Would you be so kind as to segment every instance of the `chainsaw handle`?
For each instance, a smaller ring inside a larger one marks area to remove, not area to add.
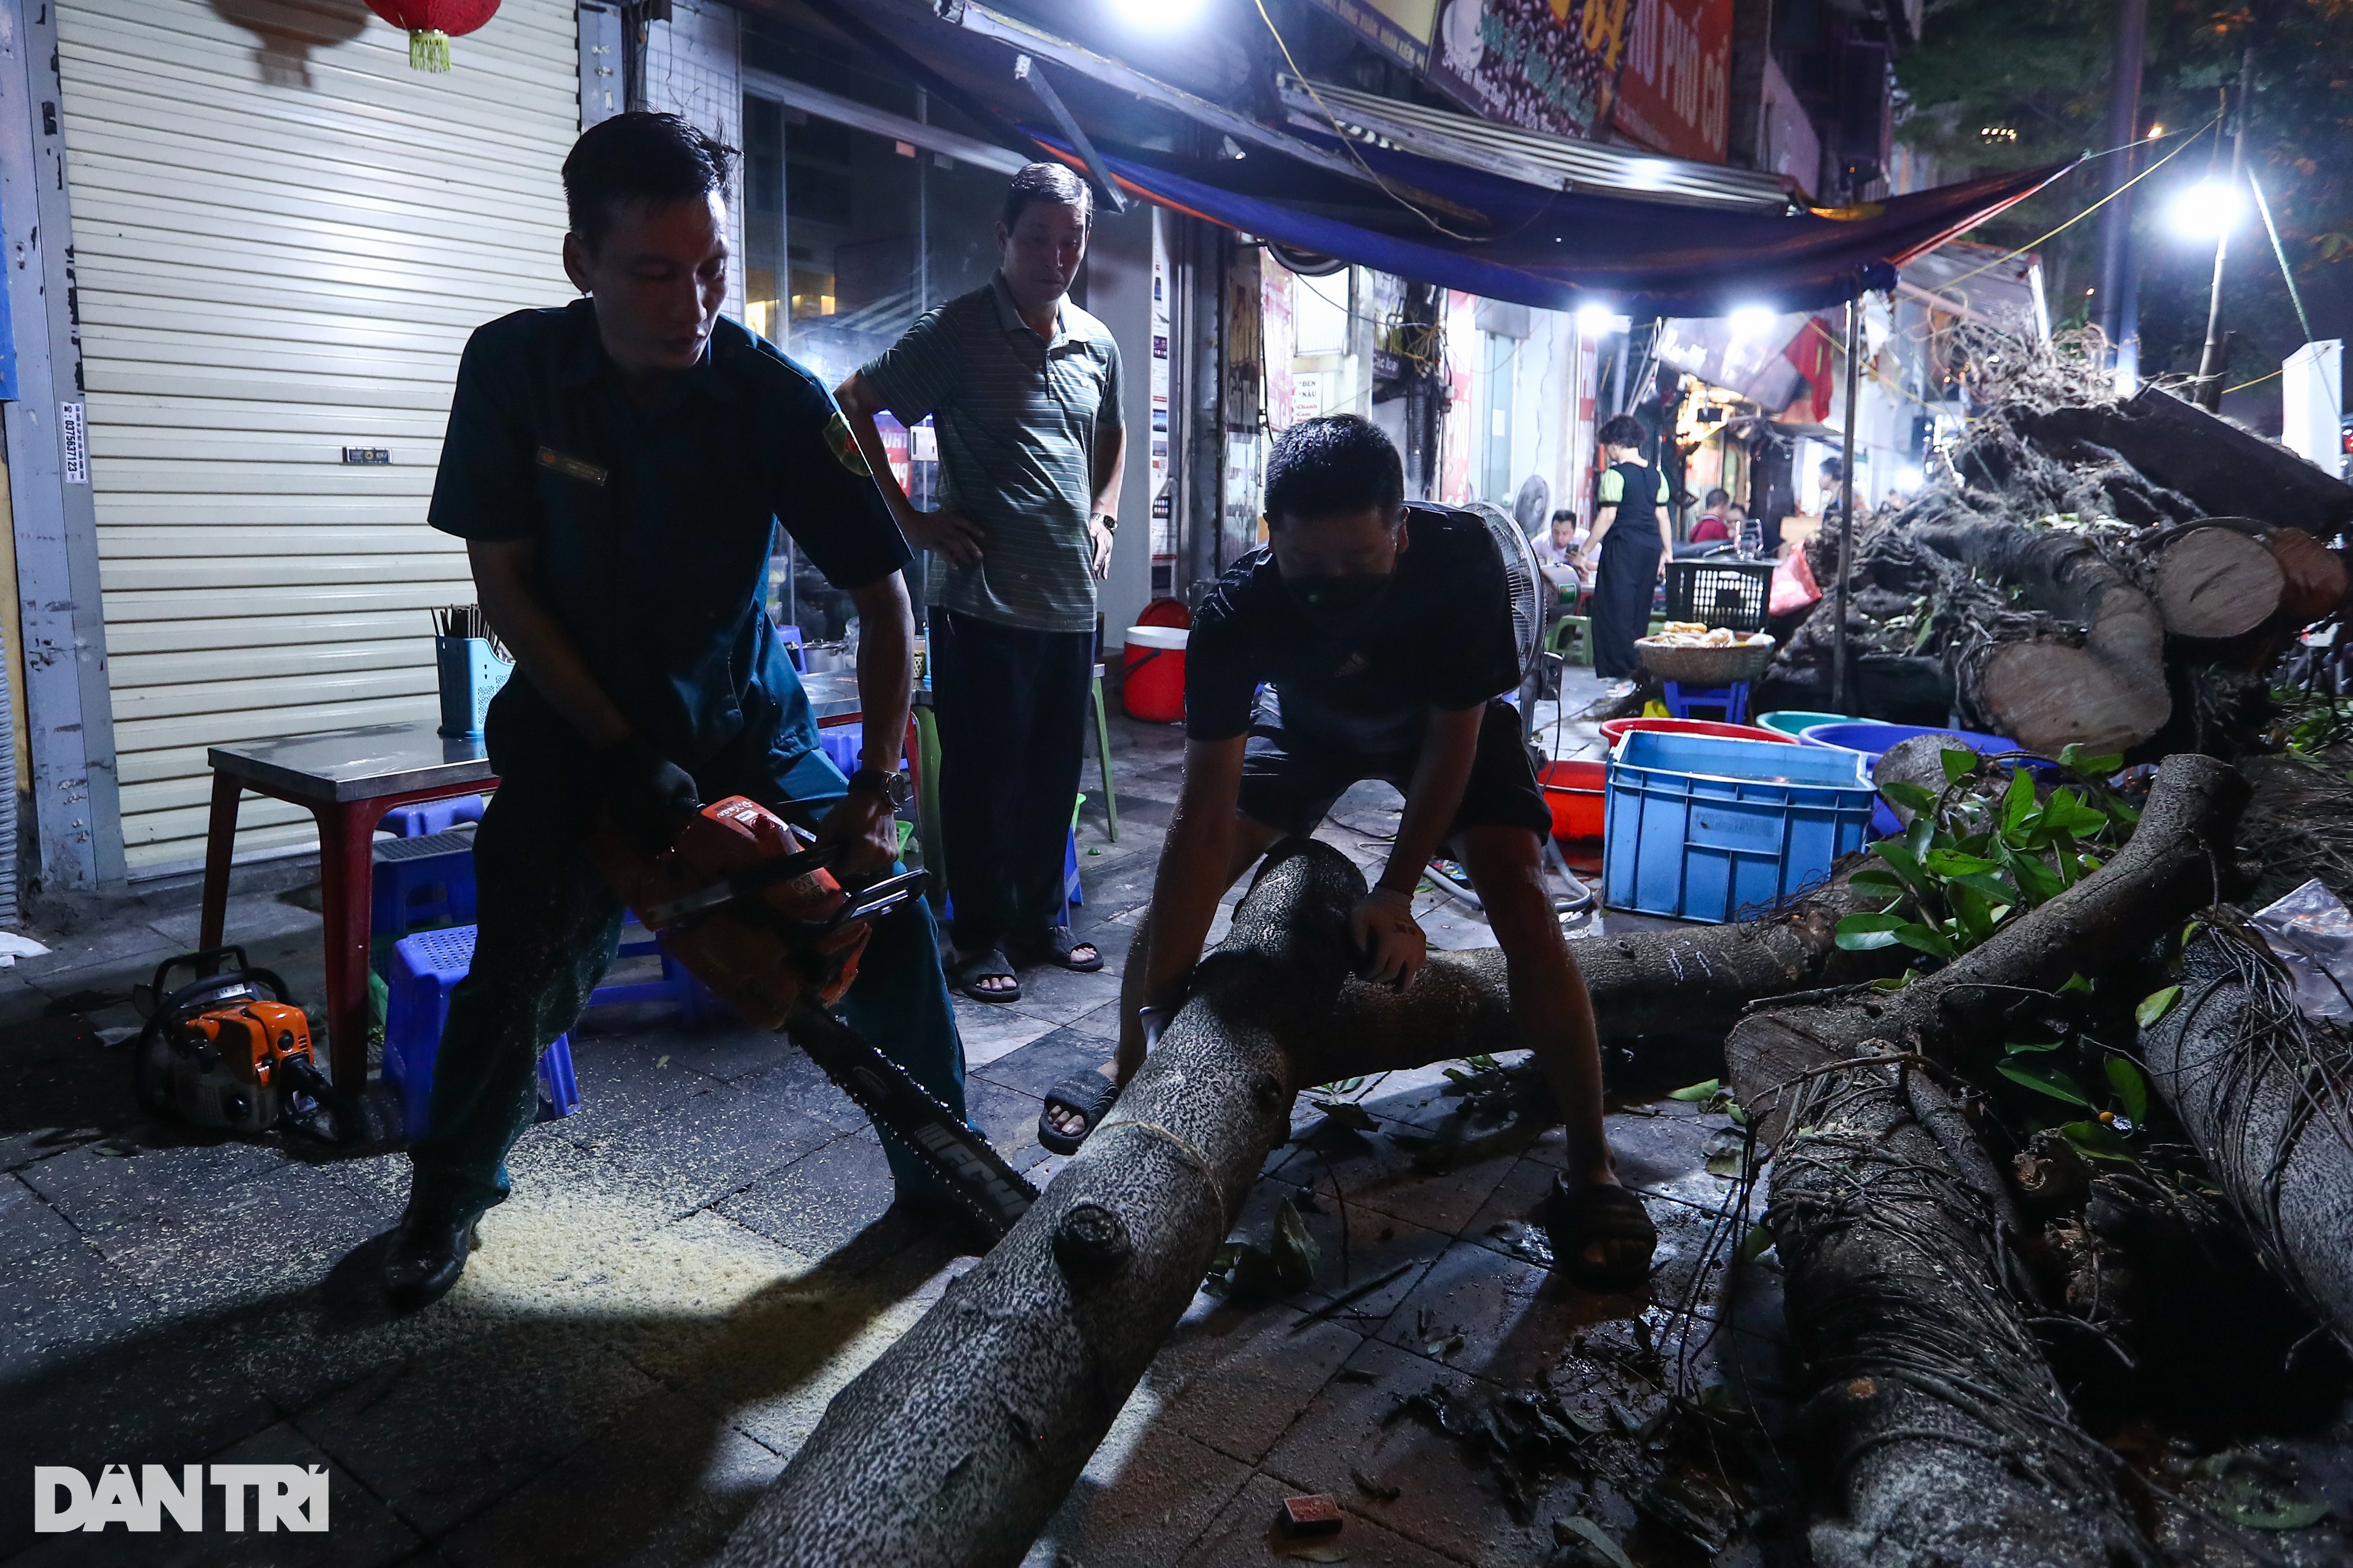
[[[237,969],[214,970],[167,995],[158,991],[156,1004],[150,1017],[164,1017],[188,1003],[199,999],[209,991],[217,989],[225,975],[248,984],[267,984],[271,994],[270,999],[291,1005],[290,992],[283,980],[271,969],[245,965],[242,948],[210,949],[206,956],[234,952],[240,962]],[[184,955],[158,968],[158,982],[170,968],[187,963],[201,955]]]
[[[177,994],[168,989],[165,983],[174,970],[185,967],[198,970],[200,981],[227,971],[241,971],[249,967],[247,953],[240,945],[224,945],[179,954],[164,961],[157,966],[150,984],[150,993],[160,1008],[164,997]],[[233,957],[234,964],[225,965],[217,961]]]

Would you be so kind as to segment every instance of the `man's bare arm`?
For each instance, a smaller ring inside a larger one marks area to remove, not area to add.
[[[1474,762],[1479,730],[1486,709],[1482,705],[1460,710],[1430,710],[1419,754],[1407,790],[1398,832],[1377,886],[1410,896],[1430,860],[1444,840],[1457,813]]]
[[[528,541],[468,541],[468,554],[480,604],[489,621],[538,692],[584,737],[591,750],[599,752],[631,739],[636,731],[586,663],[569,634],[554,618],[535,581],[538,542]]]
[[[1147,1005],[1169,1005],[1197,963],[1231,871],[1240,783],[1247,736],[1220,741],[1188,741],[1179,800],[1173,815],[1156,875],[1151,906],[1151,943],[1145,994]]]
[[[1091,566],[1097,579],[1107,578],[1114,543],[1113,528],[1097,523],[1098,517],[1108,517],[1116,521],[1118,497],[1123,477],[1126,441],[1124,426],[1099,432],[1092,460],[1092,500],[1087,523],[1091,550]]]
[[[881,581],[849,591],[860,620],[857,675],[861,708],[864,765],[892,772],[903,751],[913,677],[912,606],[903,574],[895,571]]]
[[[979,559],[984,534],[979,525],[960,513],[944,509],[927,512],[917,510],[897,479],[874,418],[883,405],[860,373],[854,373],[835,391],[837,403],[896,525],[912,544],[944,554],[957,565],[969,565]]]

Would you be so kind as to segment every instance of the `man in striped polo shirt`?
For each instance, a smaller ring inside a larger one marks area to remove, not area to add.
[[[1090,972],[1103,967],[1102,953],[1060,924],[1066,836],[1078,785],[1093,668],[1097,581],[1108,573],[1124,451],[1121,358],[1108,328],[1064,297],[1084,258],[1092,213],[1089,188],[1060,164],[1029,163],[1013,178],[996,231],[1001,267],[987,285],[923,315],[897,343],[851,375],[836,395],[901,531],[935,557],[927,574],[929,659],[942,750],[940,794],[958,986],[980,1002],[1014,1002],[1021,994],[1010,958]],[[913,508],[888,466],[873,416],[886,409],[905,426],[934,417],[940,457],[940,507],[929,513]]]

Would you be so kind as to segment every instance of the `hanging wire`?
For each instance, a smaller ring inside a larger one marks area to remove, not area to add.
[[[2246,173],[2261,216],[2300,323],[2306,342],[2313,341],[2313,331],[2295,280],[2285,256],[2280,235],[2259,180],[2252,168]]]

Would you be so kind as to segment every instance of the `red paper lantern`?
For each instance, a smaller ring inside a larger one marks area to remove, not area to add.
[[[441,72],[450,69],[448,38],[471,33],[485,25],[495,14],[501,0],[366,0],[370,9],[391,25],[409,31],[411,68]]]

